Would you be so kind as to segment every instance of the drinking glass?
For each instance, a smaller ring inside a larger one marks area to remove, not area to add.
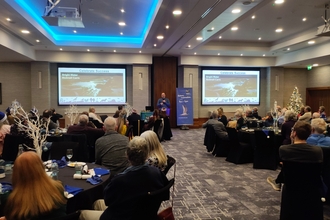
[[[68,163],[71,163],[70,159],[73,157],[73,149],[67,149],[66,154],[67,158],[69,159]]]

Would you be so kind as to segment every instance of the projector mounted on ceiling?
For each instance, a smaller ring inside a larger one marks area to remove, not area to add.
[[[49,0],[48,3],[51,3],[45,7],[45,11],[44,16],[42,16],[47,23],[51,26],[67,27],[84,28],[84,23],[83,25],[81,13],[79,13],[80,9],[80,5],[79,7],[79,11],[77,8],[71,7],[56,7],[60,0],[55,1],[57,2],[51,2],[53,1]]]
[[[330,17],[328,20],[327,17],[327,9],[329,9],[329,5],[327,3],[325,6],[325,14],[324,18],[322,15],[322,19],[323,19],[325,23],[324,26],[322,26],[318,27],[317,35],[315,36],[330,36]]]

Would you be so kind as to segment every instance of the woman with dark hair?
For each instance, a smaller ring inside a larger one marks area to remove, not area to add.
[[[218,121],[222,122],[226,128],[228,122],[227,118],[224,114],[223,108],[221,107],[220,106],[217,110],[218,114]]]
[[[159,110],[157,109],[156,108],[153,112],[153,114],[150,118],[149,116],[148,122],[144,124],[144,129],[143,129],[144,131],[149,130],[153,127],[156,120],[160,119]]]
[[[1,219],[11,220],[40,219],[46,220],[64,216],[66,215],[66,204],[67,200],[64,196],[64,188],[61,182],[54,180],[46,174],[44,165],[39,156],[34,151],[28,151],[20,155],[15,161],[12,176],[12,182],[13,190],[10,194],[6,203],[4,212],[6,217]]]

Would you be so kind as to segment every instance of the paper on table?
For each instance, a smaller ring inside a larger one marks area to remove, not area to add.
[[[73,177],[75,179],[87,179],[93,177],[90,175],[84,175],[78,174],[74,174]]]

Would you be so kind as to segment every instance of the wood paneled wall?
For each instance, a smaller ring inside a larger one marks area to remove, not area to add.
[[[152,73],[151,80],[151,88],[152,92],[151,92],[153,104],[154,107],[157,108],[157,100],[161,97],[161,93],[164,92],[169,99],[171,104],[170,117],[170,121],[171,127],[176,127],[176,91],[177,85],[178,65],[178,61],[177,57],[153,57]]]

